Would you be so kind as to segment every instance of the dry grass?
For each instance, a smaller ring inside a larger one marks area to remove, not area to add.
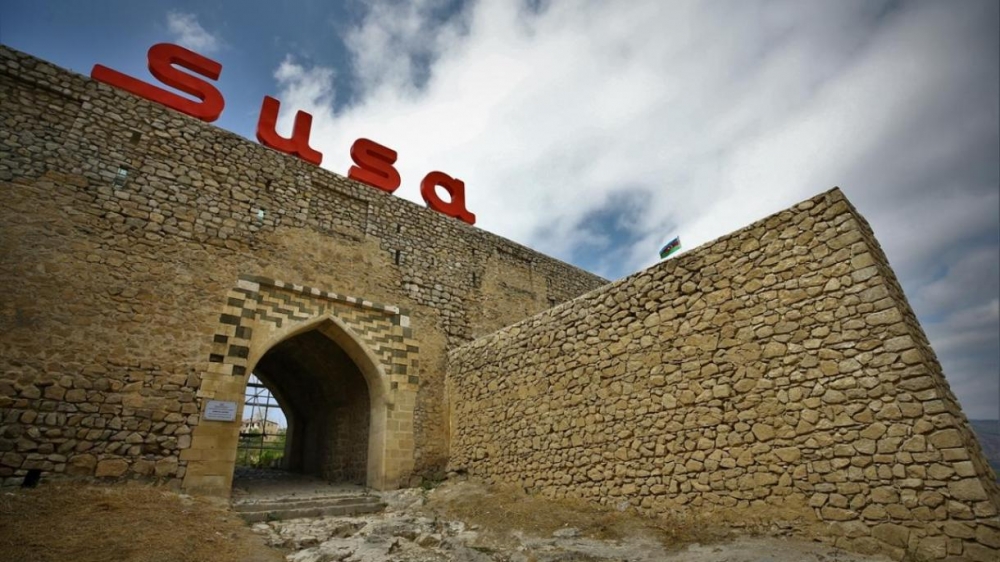
[[[0,559],[4,562],[277,562],[283,560],[282,553],[270,548],[221,502],[179,495],[156,487],[134,483],[103,486],[72,483],[50,483],[36,489],[0,491]],[[731,537],[734,526],[744,535],[767,531],[773,520],[795,521],[796,528],[810,523],[796,510],[752,509],[713,512],[712,516],[647,518],[631,512],[620,512],[580,500],[558,500],[527,494],[514,487],[492,486],[471,482],[450,482],[431,492],[423,509],[427,514],[481,526],[480,533],[501,545],[510,541],[510,532],[519,531],[542,538],[563,527],[576,527],[585,537],[621,541],[639,538],[660,542],[668,551],[688,543],[708,543]]]
[[[44,484],[37,489],[5,491],[0,494],[0,559],[13,562],[85,562],[96,561],[145,562],[276,562],[284,559],[280,553],[263,545],[262,540],[251,532],[244,522],[218,502],[190,498],[145,485],[131,484],[103,486],[68,483]]]
[[[630,512],[620,512],[581,500],[563,499],[558,500],[527,494],[513,487],[466,482],[449,484],[430,493],[425,509],[431,514],[475,524],[498,538],[517,530],[544,538],[560,528],[571,527],[579,529],[582,535],[603,540],[620,540],[637,537],[653,538],[668,548],[691,543],[716,541],[732,535],[730,529],[703,517],[649,518]]]

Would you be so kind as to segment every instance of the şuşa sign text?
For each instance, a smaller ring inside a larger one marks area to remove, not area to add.
[[[219,118],[225,106],[224,96],[213,84],[199,76],[215,81],[220,77],[222,64],[175,44],[161,43],[152,46],[148,52],[148,67],[152,75],[164,84],[190,95],[200,101],[195,101],[98,64],[91,71],[92,78],[206,122],[212,122]],[[291,138],[284,138],[275,131],[280,101],[265,95],[257,125],[256,136],[260,143],[278,151],[292,155],[318,166],[323,159],[323,154],[309,146],[312,116],[304,111],[296,112]],[[354,163],[348,173],[348,177],[389,193],[394,192],[401,184],[400,174],[393,165],[397,159],[396,151],[368,139],[360,138],[353,143],[349,153]],[[472,225],[476,216],[466,209],[464,182],[439,171],[432,171],[421,180],[420,191],[429,208]],[[450,196],[450,201],[445,201],[436,194],[436,187],[442,187]],[[185,73],[176,67],[187,69],[195,74]]]

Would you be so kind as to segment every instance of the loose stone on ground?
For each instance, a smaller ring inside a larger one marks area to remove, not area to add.
[[[636,524],[630,534],[614,538],[590,536],[578,527],[565,526],[550,533],[527,532],[521,529],[495,528],[443,516],[440,512],[448,509],[449,497],[472,494],[482,501],[483,488],[479,484],[451,482],[432,492],[416,489],[408,489],[380,494],[388,506],[385,512],[354,517],[329,517],[298,519],[254,524],[251,530],[264,536],[269,545],[290,551],[285,558],[289,562],[531,562],[622,562],[759,562],[883,562],[889,558],[852,554],[833,547],[786,536],[789,529],[778,527],[769,535],[752,537],[734,536],[715,542],[665,545],[662,538],[650,535],[646,529]],[[528,502],[545,500],[531,498]],[[493,498],[498,504],[503,498]]]

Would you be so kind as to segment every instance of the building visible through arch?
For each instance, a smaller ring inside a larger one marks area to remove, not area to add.
[[[287,440],[288,419],[291,411],[286,401],[280,401],[265,382],[255,373],[249,377],[245,387],[242,415],[236,418],[241,419],[236,461],[237,467],[254,468],[282,468],[288,455],[286,450]]]

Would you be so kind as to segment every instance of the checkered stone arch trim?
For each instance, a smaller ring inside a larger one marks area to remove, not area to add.
[[[251,344],[255,329],[260,329],[262,323],[269,323],[278,328],[329,314],[342,322],[364,343],[381,362],[385,372],[390,378],[393,391],[402,383],[416,386],[419,381],[416,374],[418,346],[413,338],[407,312],[397,307],[310,287],[257,276],[240,276],[236,287],[230,290],[214,336],[209,361],[224,372],[236,376],[246,376]]]

